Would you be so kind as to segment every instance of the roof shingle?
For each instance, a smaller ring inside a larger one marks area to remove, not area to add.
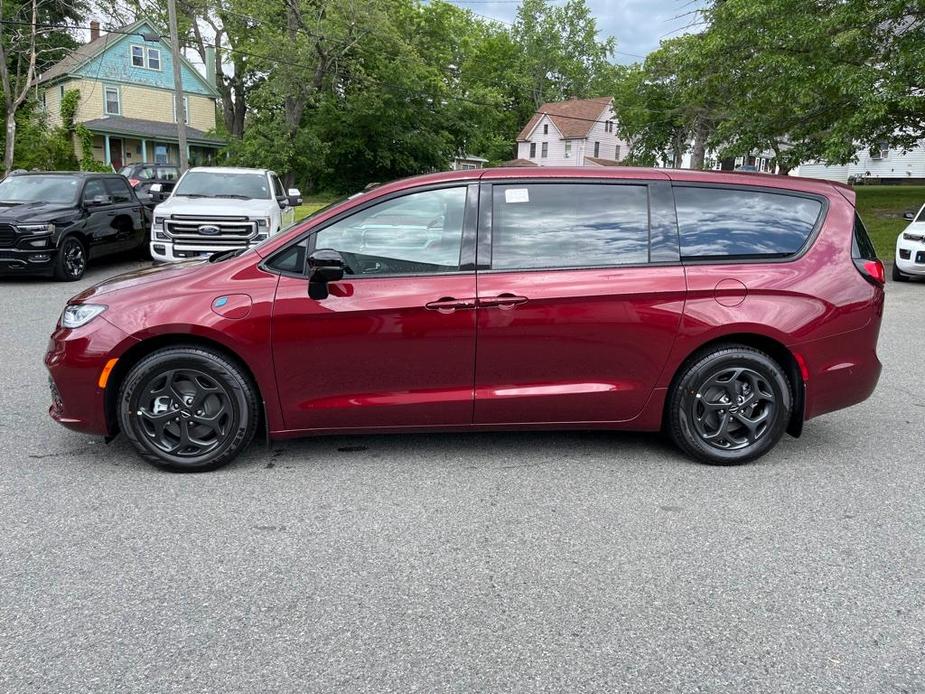
[[[518,135],[517,141],[525,141],[543,116],[547,114],[564,139],[585,138],[593,126],[600,117],[605,108],[613,101],[613,97],[598,97],[590,99],[571,99],[566,101],[545,103],[538,110]]]

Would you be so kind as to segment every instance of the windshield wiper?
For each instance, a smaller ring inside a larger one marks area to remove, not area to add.
[[[237,248],[218,252],[209,256],[208,261],[211,263],[221,262],[228,259],[239,256],[247,250],[247,248]]]
[[[197,198],[201,198],[214,197],[205,194],[189,193],[175,193],[173,194],[179,197]]]
[[[217,194],[212,197],[219,198],[229,198],[247,200],[253,199],[251,197],[246,195],[240,194]]]

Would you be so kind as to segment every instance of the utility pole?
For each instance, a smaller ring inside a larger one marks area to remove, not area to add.
[[[186,113],[181,75],[181,64],[180,59],[181,53],[178,36],[176,8],[176,0],[168,0],[168,15],[175,90],[175,110],[178,130],[179,164],[181,174],[187,170],[188,166],[186,128]]]

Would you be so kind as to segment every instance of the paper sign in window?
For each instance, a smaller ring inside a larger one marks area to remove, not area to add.
[[[524,203],[529,202],[529,193],[527,188],[509,188],[505,190],[505,203]]]

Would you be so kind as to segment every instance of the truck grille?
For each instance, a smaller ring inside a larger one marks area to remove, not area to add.
[[[210,246],[233,247],[246,246],[250,240],[257,235],[257,223],[244,217],[203,217],[174,215],[164,221],[165,231],[170,238],[179,243],[184,242],[188,243],[206,244]],[[200,232],[200,227],[214,227],[218,229],[218,233],[204,233]]]
[[[14,246],[16,238],[16,232],[13,226],[9,224],[0,224],[0,248],[10,248]]]

